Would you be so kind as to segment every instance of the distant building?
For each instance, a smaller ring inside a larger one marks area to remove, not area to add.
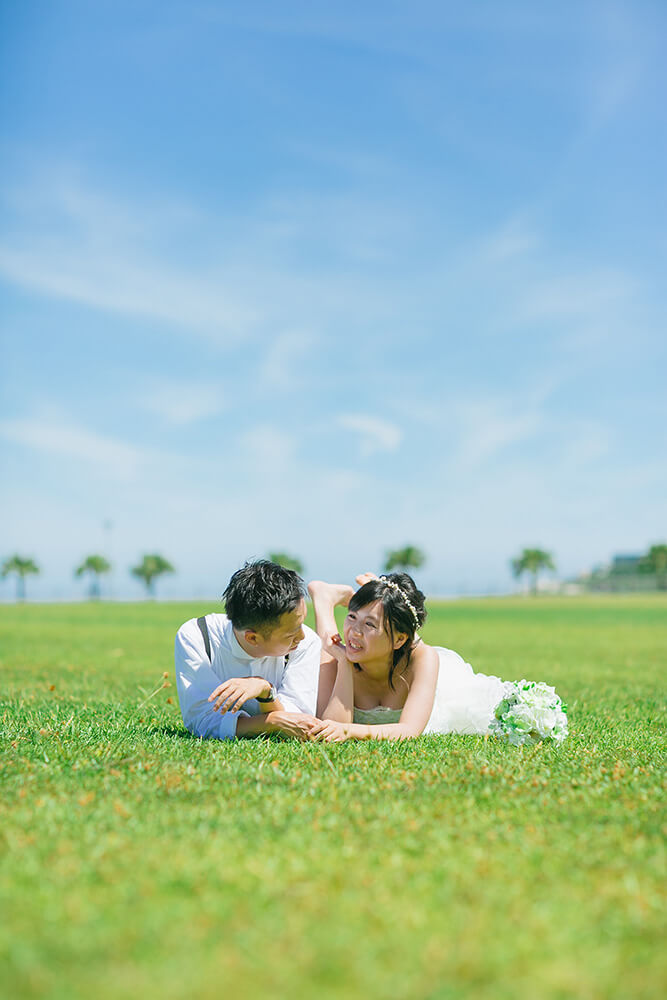
[[[642,555],[622,553],[614,555],[610,563],[596,566],[588,573],[580,574],[579,581],[587,590],[617,592],[648,591],[656,590],[657,580],[654,574],[645,572]]]
[[[610,570],[610,574],[617,574],[636,573],[640,571],[640,563],[642,559],[642,555],[626,554],[617,554],[612,559]]]

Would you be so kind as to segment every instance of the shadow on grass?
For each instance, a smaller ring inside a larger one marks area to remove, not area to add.
[[[179,738],[190,741],[199,742],[223,743],[228,741],[220,740],[215,738],[207,739],[194,735],[184,728],[170,725],[165,725],[161,726],[153,726],[147,729],[148,734]],[[279,743],[288,741],[288,738],[279,733],[260,733],[256,738],[257,742],[264,741],[275,742]]]
[[[148,729],[149,734],[155,734],[164,736],[181,738],[192,741],[199,741],[200,737],[194,735],[184,728],[170,725],[165,725],[163,726],[153,726]]]

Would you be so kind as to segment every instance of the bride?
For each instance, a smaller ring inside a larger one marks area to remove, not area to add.
[[[322,721],[314,738],[328,742],[340,742],[352,739],[401,739],[427,733],[485,733],[503,693],[503,683],[499,678],[476,673],[455,651],[426,645],[416,633],[425,620],[424,596],[409,575],[396,572],[380,578],[368,572],[356,578],[360,588],[355,592],[351,586],[312,581],[308,589],[314,605],[317,631],[323,642],[317,715]],[[333,610],[337,606],[348,607],[341,641]]]

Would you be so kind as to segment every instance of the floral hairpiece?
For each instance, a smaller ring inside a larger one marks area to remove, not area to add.
[[[390,580],[384,576],[380,576],[379,579],[382,582],[388,587],[396,591],[402,598],[410,610],[415,622],[415,629],[419,629],[419,618],[416,610],[403,589],[398,586],[394,581]]]

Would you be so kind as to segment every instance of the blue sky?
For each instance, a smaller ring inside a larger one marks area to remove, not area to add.
[[[28,584],[33,597],[62,598],[85,593],[71,572],[85,554],[101,551],[112,557],[115,596],[141,595],[127,571],[144,552],[161,551],[179,570],[158,587],[163,597],[216,597],[242,559],[278,548],[301,556],[309,576],[348,579],[361,569],[379,569],[385,549],[413,542],[429,555],[418,580],[432,593],[499,591],[512,586],[508,562],[524,545],[548,548],[566,577],[623,551],[641,551],[667,536],[666,369],[665,38],[667,11],[663,3],[397,2],[318,3],[25,0],[0,12],[0,292],[2,307],[1,558],[16,552],[35,558],[43,572]],[[9,580],[0,583],[0,598],[14,594]]]

